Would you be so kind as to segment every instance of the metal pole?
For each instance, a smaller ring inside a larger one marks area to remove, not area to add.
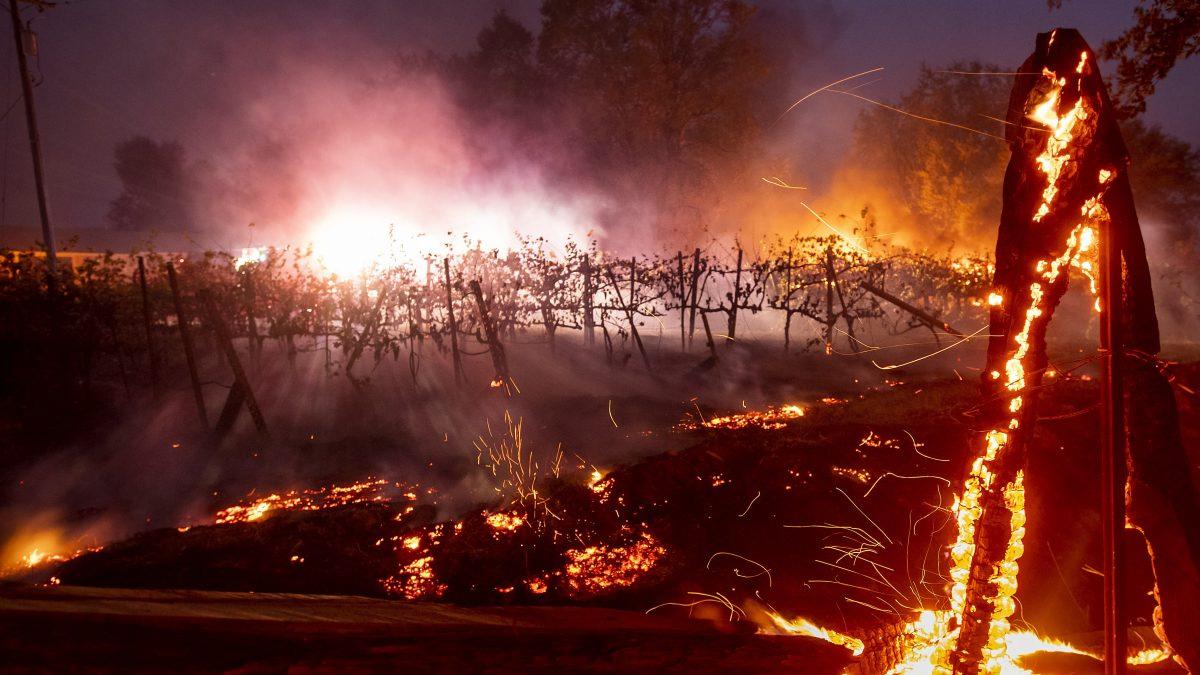
[[[43,173],[42,154],[39,134],[35,112],[32,82],[30,78],[24,44],[22,27],[18,5],[19,0],[9,0],[10,11],[22,87],[33,166],[38,205],[44,243],[46,247],[47,268],[53,278],[56,266],[56,246],[52,226],[50,220]]]
[[[1123,279],[1120,242],[1114,241],[1114,229],[1109,223],[1101,234],[1100,266],[1101,276],[1101,311],[1102,396],[1103,412],[1101,474],[1102,489],[1103,553],[1102,570],[1104,574],[1104,672],[1108,675],[1122,675],[1126,672],[1127,638],[1127,616],[1124,604],[1123,553],[1122,541],[1125,524],[1125,502],[1126,466],[1121,331]]]

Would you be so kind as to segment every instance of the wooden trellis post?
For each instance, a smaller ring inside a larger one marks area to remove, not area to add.
[[[234,383],[224,404],[216,426],[213,430],[213,442],[219,444],[232,428],[244,403],[260,436],[269,437],[267,425],[246,374],[227,327],[211,294],[206,288],[198,292],[210,325],[215,334],[218,346],[224,353],[234,378]]]
[[[836,319],[833,310],[833,251],[832,246],[826,246],[825,271],[826,300],[825,305],[826,328],[825,351],[827,355],[832,353],[833,338]]]
[[[966,335],[946,322],[935,317],[892,294],[867,282],[861,282],[860,287],[878,297],[897,306],[930,328],[943,331],[962,339]]]
[[[159,361],[158,354],[154,346],[152,309],[150,303],[144,257],[139,255],[137,259],[138,267],[138,281],[140,290],[143,321],[148,353],[152,387],[155,398],[161,395],[159,372]]]
[[[793,249],[789,243],[785,273],[783,300],[783,308],[785,312],[784,337],[784,341],[783,350],[785,354],[790,353],[790,330],[793,313],[791,307],[792,279],[793,273]]]
[[[455,382],[460,385],[466,381],[458,340],[458,326],[454,313],[451,277],[449,259],[443,258],[448,322]]]
[[[653,370],[636,325],[636,290],[637,286],[636,265],[636,257],[632,257],[630,261],[630,298],[627,303],[622,296],[618,281],[610,267],[607,272],[618,300],[621,304],[629,324],[631,339],[637,347],[647,370]]]
[[[207,434],[211,431],[203,394],[202,387],[197,368],[194,346],[180,292],[176,271],[172,262],[167,262],[166,267],[177,320],[177,324],[184,350],[186,363],[192,387],[199,420],[203,431]]]
[[[739,242],[737,249],[735,276],[731,297],[731,304],[728,319],[728,334],[727,338],[731,342],[735,340],[736,336],[737,319],[740,300],[743,254],[743,250]]]
[[[683,255],[681,250],[677,254],[677,274],[678,278],[680,303],[679,304],[679,315],[681,346],[681,351],[687,352],[686,314],[685,309],[688,303],[687,288],[684,270]]]
[[[584,341],[586,345],[595,345],[595,337],[594,300],[593,271],[589,254],[584,254],[580,267],[580,271],[583,281],[581,302],[583,314]]]
[[[262,343],[259,334],[255,315],[256,296],[252,270],[246,266],[242,271],[247,318],[247,324],[250,346],[250,356],[257,362],[261,354]]]
[[[492,359],[495,372],[495,378],[493,382],[506,387],[511,381],[506,354],[497,329],[491,316],[488,302],[484,298],[479,280],[471,280],[469,284],[471,291],[475,298],[484,335],[479,337],[481,342],[487,345]]]
[[[556,318],[552,304],[552,298],[555,282],[551,279],[549,261],[543,256],[541,260],[542,284],[540,306],[544,327],[551,352],[556,352],[555,336],[557,328]]]
[[[694,248],[691,275],[690,291],[688,341],[688,348],[691,349],[696,326],[696,316],[699,304],[699,299],[698,294],[699,290],[700,266],[700,248]]]
[[[711,329],[709,321],[707,317],[707,312],[701,312],[700,314],[706,338],[706,344],[710,352],[711,358],[714,360],[718,359],[714,338]]]

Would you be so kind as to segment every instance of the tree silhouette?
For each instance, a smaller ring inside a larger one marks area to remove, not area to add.
[[[114,166],[122,184],[122,192],[111,204],[107,217],[109,224],[117,229],[134,230],[183,230],[192,226],[191,180],[183,147],[175,142],[158,142],[144,136],[138,136],[116,144]]]

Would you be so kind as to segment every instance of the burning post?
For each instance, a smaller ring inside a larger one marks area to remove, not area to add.
[[[1129,525],[1145,533],[1160,591],[1156,627],[1182,662],[1196,666],[1197,535],[1185,526],[1196,521],[1195,496],[1185,468],[1170,389],[1157,369],[1158,333],[1146,260],[1127,173],[1128,156],[1092,52],[1077,31],[1061,29],[1039,35],[1034,54],[1022,65],[1009,103],[1007,139],[1013,151],[1004,182],[1004,204],[997,246],[989,350],[982,380],[987,402],[984,444],[954,505],[959,534],[952,550],[951,631],[933,655],[937,671],[959,673],[999,672],[1004,663],[1025,524],[1023,471],[1037,415],[1037,395],[1047,363],[1045,336],[1048,323],[1065,292],[1070,270],[1078,270],[1096,293],[1098,280],[1113,290],[1095,305],[1113,330],[1103,346],[1113,356],[1108,380],[1115,385],[1122,370],[1129,370],[1128,407],[1112,431],[1113,453],[1121,460],[1123,440],[1128,443],[1131,482],[1122,490],[1129,502]],[[1109,673],[1123,670],[1123,632],[1115,567],[1111,552],[1106,559]],[[1097,264],[1100,246],[1110,252],[1111,265]],[[1111,551],[1120,547],[1118,524],[1108,541]],[[1120,481],[1125,466],[1117,463],[1107,476]],[[1121,406],[1120,389],[1108,406],[1114,416]],[[1120,500],[1115,499],[1109,515],[1121,513]],[[1121,276],[1107,280],[1110,268]]]

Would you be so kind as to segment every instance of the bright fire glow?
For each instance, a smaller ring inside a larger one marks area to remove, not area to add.
[[[952,613],[944,611],[922,610],[916,619],[906,623],[901,629],[898,641],[907,657],[907,661],[893,666],[888,675],[931,675],[937,672],[933,661],[939,646],[956,636],[956,631],[946,630]],[[1081,655],[1099,661],[1103,656],[1079,648],[1062,641],[1040,636],[1033,631],[1010,631],[1004,636],[1005,650],[1004,658],[990,664],[991,671],[1003,675],[1032,675],[1030,671],[1018,664],[1022,658],[1041,653],[1061,653]],[[759,625],[759,634],[809,635],[844,647],[857,656],[864,652],[864,643],[860,639],[822,627],[803,617],[787,619],[772,611],[767,611],[771,624]],[[1145,665],[1165,661],[1170,656],[1166,650],[1156,647],[1147,647],[1127,658],[1128,665]]]
[[[239,269],[247,265],[266,261],[268,249],[264,247],[246,247],[241,249],[241,253],[234,261],[235,267]]]
[[[391,266],[399,263],[403,248],[398,244],[407,234],[396,226],[382,211],[350,207],[340,207],[330,211],[310,233],[314,256],[321,265],[330,272],[344,278],[351,277],[369,270],[374,266]]]
[[[493,529],[501,531],[513,532],[526,523],[526,519],[524,517],[514,513],[508,513],[500,512],[487,515],[486,521]]]
[[[774,612],[768,611],[768,616],[776,628],[784,634],[793,635],[805,635],[821,639],[837,645],[844,646],[857,656],[862,654],[865,648],[865,644],[862,640],[818,626],[804,617],[798,617],[789,620]]]

